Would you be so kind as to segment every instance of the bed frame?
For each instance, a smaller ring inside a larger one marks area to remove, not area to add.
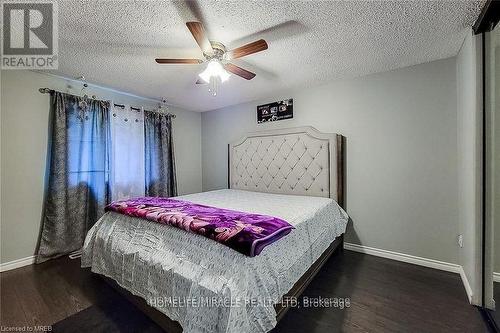
[[[228,184],[229,188],[271,193],[328,197],[337,201],[341,207],[345,208],[345,139],[342,135],[318,132],[315,128],[307,126],[280,130],[258,132],[249,134],[239,140],[228,145]],[[328,259],[335,253],[343,251],[343,235],[339,235],[324,252],[295,284],[283,298],[285,300],[300,296],[311,281]],[[104,277],[106,281],[167,332],[182,332],[182,328],[178,322],[172,320],[159,311],[149,306],[144,299],[133,295],[112,280]],[[286,302],[275,305],[278,321],[283,317],[289,308]]]

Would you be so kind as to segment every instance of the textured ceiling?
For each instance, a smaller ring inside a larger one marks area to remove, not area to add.
[[[166,97],[170,104],[197,111],[205,111],[269,96],[276,92],[319,84],[325,81],[359,76],[413,65],[456,55],[466,34],[466,27],[472,25],[479,14],[483,1],[301,1],[200,1],[187,3],[167,1],[59,1],[59,69],[55,73],[73,77],[84,75],[89,82],[104,85],[127,92],[156,99]],[[207,65],[159,65],[154,62],[154,57],[201,57],[201,52],[185,25],[187,20],[202,20],[211,40],[221,41],[230,49],[263,37],[269,44],[269,50],[233,61],[238,65],[255,72],[258,76],[250,81],[233,76],[223,84],[217,97],[211,97],[205,85],[194,85],[197,75]]]

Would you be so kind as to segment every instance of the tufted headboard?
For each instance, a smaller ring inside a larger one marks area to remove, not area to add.
[[[338,134],[322,133],[311,126],[251,133],[237,141],[229,144],[229,188],[271,193],[329,197],[335,200],[342,206],[344,205],[344,137]]]

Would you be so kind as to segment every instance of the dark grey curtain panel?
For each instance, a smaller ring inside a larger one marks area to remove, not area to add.
[[[145,194],[148,196],[171,197],[177,195],[177,189],[175,169],[175,162],[172,132],[172,127],[171,116],[156,112],[144,112],[145,128]]]
[[[80,97],[54,91],[51,95],[50,118],[50,131],[49,135],[47,185],[43,211],[41,236],[38,249],[37,263],[66,254],[81,248],[87,232],[92,226],[103,214],[105,205],[109,203],[110,193],[109,189],[110,147],[109,102],[83,99]]]

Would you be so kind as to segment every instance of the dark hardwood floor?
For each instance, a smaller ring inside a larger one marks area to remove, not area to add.
[[[330,259],[304,292],[303,296],[313,297],[350,298],[350,306],[342,309],[332,307],[312,308],[294,308],[288,312],[273,332],[478,332],[486,332],[486,328],[479,313],[475,307],[469,305],[459,275],[347,251]],[[0,313],[2,326],[25,326],[50,325],[97,303],[120,296],[105,283],[86,269],[79,268],[79,260],[72,260],[61,258],[39,265],[26,267],[0,274],[0,284],[1,304]]]

